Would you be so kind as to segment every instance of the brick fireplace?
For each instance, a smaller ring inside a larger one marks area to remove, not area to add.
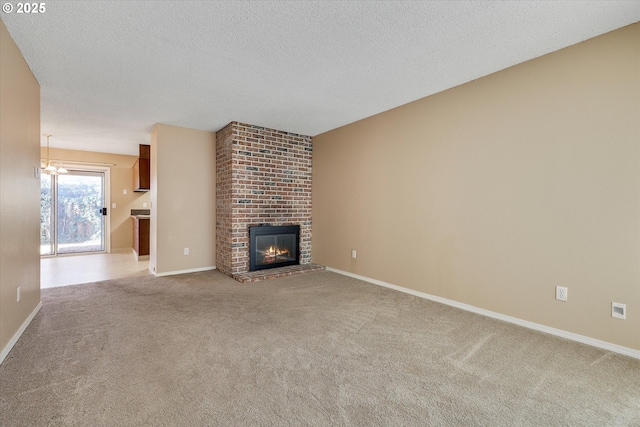
[[[264,225],[300,225],[300,266],[311,265],[311,218],[312,137],[235,122],[231,123],[216,133],[217,201],[216,246],[217,270],[244,282],[249,270],[249,227]],[[285,267],[285,272],[272,270],[274,277],[291,274],[292,267]]]

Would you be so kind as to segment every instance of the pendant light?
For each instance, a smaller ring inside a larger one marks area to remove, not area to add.
[[[49,153],[50,145],[49,139],[51,135],[49,134],[42,134],[47,137],[47,156],[45,166],[43,170],[47,174],[52,175],[65,174],[69,172],[67,170],[60,162],[55,165],[51,163],[50,157]]]

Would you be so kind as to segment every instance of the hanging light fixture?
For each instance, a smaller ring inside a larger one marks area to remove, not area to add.
[[[46,174],[53,175],[64,174],[68,173],[67,169],[60,163],[52,164],[50,158],[49,152],[50,144],[49,139],[51,135],[49,134],[42,134],[47,137],[47,157],[46,162],[43,162],[41,166],[44,166],[43,170]]]

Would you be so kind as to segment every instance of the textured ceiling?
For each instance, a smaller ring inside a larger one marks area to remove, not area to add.
[[[312,136],[486,75],[640,20],[640,1],[421,1],[257,2],[225,1],[47,1],[45,14],[1,14],[4,21],[41,85],[42,133],[52,133],[52,147],[137,155],[137,143],[149,143],[150,129],[157,122],[214,131],[235,120]]]

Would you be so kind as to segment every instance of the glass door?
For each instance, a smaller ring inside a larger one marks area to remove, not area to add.
[[[54,205],[55,197],[53,193],[55,187],[53,183],[55,176],[42,173],[41,176],[41,255],[45,256],[50,255],[55,255],[55,247],[54,243],[55,237],[55,224]]]
[[[41,255],[71,254],[97,252],[105,252],[105,220],[106,216],[104,182],[105,176],[104,172],[69,170],[69,174],[57,175],[42,175],[41,184]]]

